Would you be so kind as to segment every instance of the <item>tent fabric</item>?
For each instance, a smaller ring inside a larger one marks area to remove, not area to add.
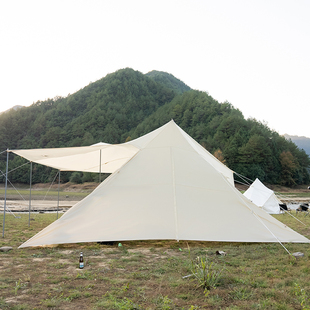
[[[123,144],[116,144],[98,143],[90,146],[80,147],[57,148],[9,150],[14,153],[32,162],[44,165],[63,171],[72,171],[113,173],[130,160],[138,151],[142,149],[156,136],[162,131],[166,128],[167,124],[141,137]],[[234,185],[233,171],[218,160],[182,130],[180,132],[190,145],[206,160],[212,163],[215,168],[221,173]]]
[[[205,160],[211,163],[215,169],[225,176],[230,183],[234,185],[233,171],[230,169],[211,154],[191,137],[185,132],[180,128],[172,121],[178,129],[180,134],[197,153]],[[169,123],[141,137],[127,143],[139,148],[140,149],[144,148],[154,137],[158,135],[161,131],[166,130],[166,127]]]
[[[244,196],[251,200],[251,201],[259,207],[260,207],[268,213],[271,214],[280,214],[281,212],[279,205],[280,204],[282,203],[276,196],[274,192],[268,188],[258,179],[256,179],[251,185],[244,193]]]
[[[126,164],[112,174],[89,195],[70,209],[60,218],[23,244],[19,247],[41,246],[55,244],[108,241],[143,240],[162,240],[166,239],[237,242],[289,242],[310,243],[308,239],[289,228],[259,208],[240,193],[228,179],[213,166],[215,162],[211,155],[203,155],[202,151],[181,128],[172,121],[151,133],[135,140],[130,144],[141,148]]]
[[[138,148],[130,144],[113,145],[105,143],[100,143],[89,146],[81,147],[55,148],[20,150],[9,150],[12,152],[33,162],[51,167],[63,171],[75,171],[112,173],[118,169],[134,156],[139,150]]]

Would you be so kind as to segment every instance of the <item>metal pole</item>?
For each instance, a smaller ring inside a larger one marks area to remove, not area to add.
[[[57,218],[58,220],[58,216],[59,202],[59,198],[60,184],[60,171],[59,169],[59,173],[58,188],[58,196],[57,211]]]
[[[31,206],[31,197],[32,199],[31,195],[32,179],[32,162],[30,162],[30,186],[29,201],[29,214],[28,227],[30,227],[30,222]]]
[[[100,160],[99,173],[99,183],[101,183],[101,148],[100,150]]]
[[[7,148],[7,156],[6,171],[5,188],[4,206],[4,210],[3,227],[3,238],[4,236],[5,225],[5,221],[6,205],[7,189],[8,173],[8,165],[9,155],[9,151]]]

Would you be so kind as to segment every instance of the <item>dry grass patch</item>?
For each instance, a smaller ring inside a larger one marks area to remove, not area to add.
[[[122,246],[92,243],[80,244],[70,244],[49,248],[33,248],[17,249],[18,246],[56,219],[56,214],[37,214],[28,228],[28,215],[22,215],[19,220],[8,214],[6,218],[5,235],[0,241],[0,246],[12,246],[13,250],[6,252],[0,252],[0,309],[174,309],[309,309],[310,305],[310,257],[309,244],[286,244],[290,252],[303,252],[305,256],[296,260],[289,256],[279,244],[222,243],[212,242],[189,242],[190,254],[186,242],[166,241],[143,241],[121,242]],[[199,256],[223,271],[214,287],[197,289],[198,283],[193,276],[182,278],[192,273],[191,265]],[[288,215],[277,215],[278,219],[309,238],[310,234],[310,217],[298,216],[307,226],[301,224]],[[85,258],[85,267],[82,271],[78,267],[78,257],[82,250]],[[226,256],[215,255],[217,250],[226,251]],[[0,216],[0,222],[4,218]]]

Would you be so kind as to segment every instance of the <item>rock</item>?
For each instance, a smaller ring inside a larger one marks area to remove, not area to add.
[[[13,247],[7,246],[3,246],[5,247],[1,247],[0,250],[0,251],[5,252],[9,251],[13,249]]]
[[[217,256],[218,255],[221,255],[225,256],[227,253],[223,251],[216,251]]]
[[[300,252],[296,252],[292,254],[295,258],[303,257],[304,255],[304,253]]]

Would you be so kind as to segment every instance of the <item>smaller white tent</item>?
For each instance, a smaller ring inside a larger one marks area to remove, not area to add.
[[[277,214],[281,213],[280,207],[279,204],[283,203],[278,199],[273,191],[268,188],[257,178],[256,179],[251,185],[244,193],[245,198],[246,197],[259,207],[266,211],[267,213],[272,214]]]

